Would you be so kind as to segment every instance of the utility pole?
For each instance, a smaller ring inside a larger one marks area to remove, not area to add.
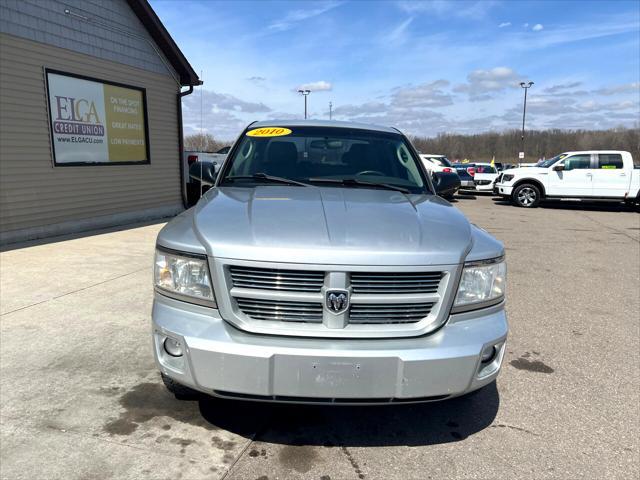
[[[525,142],[525,120],[526,112],[527,92],[530,87],[535,83],[531,81],[527,83],[521,81],[520,85],[524,90],[523,118],[522,123],[521,144],[522,142],[521,151],[519,155],[519,160],[524,160]]]
[[[329,119],[332,120],[332,103],[330,100],[329,105]]]
[[[307,89],[299,89],[298,92],[299,93],[304,96],[304,119],[307,119],[307,98],[311,91]]]

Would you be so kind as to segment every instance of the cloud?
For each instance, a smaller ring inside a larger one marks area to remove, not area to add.
[[[385,43],[399,44],[406,40],[406,31],[407,29],[414,19],[414,17],[410,17],[403,21],[386,35],[382,38]]]
[[[202,89],[196,91],[192,94],[183,98],[183,106],[189,109],[200,111],[201,95],[202,99],[203,110],[215,109],[216,110],[227,110],[248,113],[262,113],[271,111],[271,109],[264,104],[245,101],[229,94],[219,93],[209,90]]]
[[[263,114],[271,112],[271,108],[262,103],[258,103],[242,100],[232,95],[220,93],[211,90],[199,89],[182,99],[182,111],[185,134],[200,132],[201,127],[206,132],[213,133],[216,137],[229,138],[235,137],[238,133],[248,122],[243,117],[247,116],[252,117],[256,114]]]
[[[205,133],[211,133],[217,138],[227,139],[234,138],[249,122],[243,120],[237,117],[233,112],[226,110],[215,110],[209,109],[203,112],[202,119],[200,115],[199,105],[197,110],[185,108],[183,103],[183,120],[184,134],[188,135],[196,133],[200,133],[201,129]]]
[[[342,3],[339,2],[332,1],[328,2],[324,2],[320,4],[315,8],[309,8],[293,10],[289,12],[282,18],[268,25],[268,29],[274,31],[283,31],[288,30],[294,27],[299,23],[309,19],[323,14],[337,7]]]
[[[609,87],[601,88],[593,91],[593,93],[600,95],[615,95],[625,93],[637,93],[640,89],[640,82],[633,82],[631,83]]]
[[[283,112],[273,112],[267,115],[267,119],[272,120],[294,120],[303,118],[303,114],[302,113],[297,115],[295,114]]]
[[[589,112],[594,112],[617,111],[634,109],[637,111],[640,107],[639,102],[629,101],[624,101],[602,104],[592,100],[587,101],[576,105],[576,109],[580,111]]]
[[[529,23],[524,23],[523,26],[523,28],[527,29],[529,27]]]
[[[337,116],[352,118],[367,115],[380,115],[385,113],[390,108],[387,104],[380,102],[367,102],[360,105],[341,105],[333,109],[333,114]]]
[[[302,90],[321,91],[331,91],[333,87],[331,83],[323,80],[307,83],[298,86],[294,91]]]
[[[340,105],[333,110],[334,118],[343,119],[360,122],[395,126],[411,134],[422,134],[446,131],[452,126],[443,113],[434,111],[433,108],[452,105],[452,95],[444,90],[449,86],[449,82],[445,80],[438,80],[414,86],[403,86],[393,90],[388,103],[372,101],[357,105]]]
[[[493,8],[501,2],[490,0],[464,1],[454,0],[433,0],[428,2],[411,1],[405,0],[397,3],[400,9],[409,14],[424,12],[443,17],[449,16],[478,18],[483,17]]]
[[[533,32],[534,31],[540,31],[544,29],[544,26],[541,24],[537,24],[532,27]]]
[[[574,81],[576,82],[572,82],[561,84],[557,84],[547,88],[543,89],[543,93],[552,94],[559,93],[559,92],[579,87],[583,83],[578,81]]]
[[[504,22],[499,24],[498,28],[502,28],[511,26],[513,24],[510,22]]]
[[[247,80],[253,83],[260,83],[265,81],[266,79],[265,77],[259,76],[253,76],[248,78],[247,79]]]
[[[403,108],[429,108],[447,106],[453,104],[452,97],[449,93],[444,92],[442,89],[449,86],[449,82],[445,80],[438,80],[430,83],[426,83],[416,86],[405,87],[398,89],[392,94],[391,103],[394,107]]]
[[[519,74],[512,69],[507,67],[497,67],[487,70],[477,69],[468,74],[467,79],[467,83],[458,85],[454,88],[454,92],[467,93],[471,101],[487,100],[487,94],[503,91],[508,88],[517,88],[520,81],[526,80],[526,77]]]

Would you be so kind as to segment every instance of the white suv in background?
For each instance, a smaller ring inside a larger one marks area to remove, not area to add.
[[[420,158],[427,171],[431,172],[435,172],[456,173],[455,169],[445,155],[427,154],[419,154]]]
[[[501,174],[495,184],[494,193],[511,199],[515,205],[528,208],[536,207],[542,199],[559,199],[624,201],[628,203],[638,203],[640,199],[640,170],[634,164],[631,154],[625,151],[604,150],[566,152],[539,163],[534,167],[509,169]]]
[[[494,166],[489,163],[475,163],[475,173],[473,178],[476,191],[483,192],[491,192],[493,189],[495,180],[499,175],[499,173],[495,166]]]

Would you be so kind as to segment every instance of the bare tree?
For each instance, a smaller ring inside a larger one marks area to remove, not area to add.
[[[633,128],[619,127],[607,130],[564,130],[556,129],[539,131],[531,130],[526,132],[526,161],[534,162],[541,158],[549,158],[564,151],[599,149],[624,150],[631,152],[636,164],[640,164],[640,127],[634,126]],[[469,135],[443,133],[433,138],[415,137],[411,139],[418,150],[427,153],[447,155],[451,160],[461,160],[466,158],[473,161],[490,161],[494,156],[497,162],[517,163],[521,142],[519,129],[501,132],[491,132]]]
[[[199,133],[195,133],[197,134],[187,135],[184,139],[184,149],[188,151],[215,152],[225,145],[217,142],[211,134],[207,133],[203,134]]]

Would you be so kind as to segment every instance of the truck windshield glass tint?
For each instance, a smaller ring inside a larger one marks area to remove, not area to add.
[[[230,161],[220,185],[231,184],[227,177],[250,176],[264,174],[310,183],[309,179],[357,180],[403,187],[413,193],[423,193],[428,190],[412,151],[402,135],[397,134],[363,130],[353,130],[342,128],[310,127],[292,128],[290,134],[275,136],[244,136]],[[233,182],[233,186],[251,186],[251,182]],[[332,186],[331,182],[322,182],[322,186]],[[336,181],[335,186],[344,186]]]

